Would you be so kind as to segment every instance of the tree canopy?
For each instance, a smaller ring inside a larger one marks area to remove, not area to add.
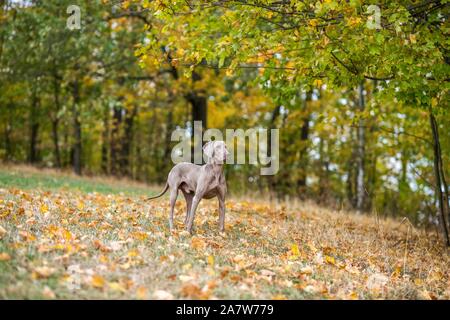
[[[450,65],[448,31],[449,0],[399,1],[301,1],[255,0],[183,1],[149,0],[105,1],[32,1],[22,2],[1,0],[0,7],[0,158],[5,161],[24,162],[51,167],[71,168],[77,173],[110,174],[153,183],[163,183],[170,168],[171,132],[178,128],[191,134],[193,121],[201,120],[207,128],[280,128],[280,172],[272,177],[260,177],[258,167],[247,165],[227,166],[226,171],[233,194],[258,193],[281,199],[292,198],[309,199],[332,206],[349,206],[360,212],[409,217],[416,224],[439,225],[446,236],[450,215],[447,180],[450,174],[449,95]],[[68,5],[78,5],[81,10],[81,29],[67,29]]]

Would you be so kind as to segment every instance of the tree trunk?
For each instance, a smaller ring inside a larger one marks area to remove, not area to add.
[[[202,136],[207,127],[207,101],[206,96],[198,92],[194,91],[187,96],[187,100],[191,103],[192,109],[192,125],[193,135],[195,134],[194,129],[194,124],[196,121],[200,121],[202,125],[202,133],[201,131]],[[192,147],[192,154],[191,152],[192,159],[194,163],[196,158],[202,158],[195,155],[195,150],[200,150],[203,144],[202,137],[198,137],[200,138],[196,140],[199,145],[195,146],[193,142]]]
[[[441,190],[448,187],[443,174],[442,158],[438,128],[437,122],[435,117],[430,108],[429,114],[430,122],[432,133],[433,140],[434,162],[434,166],[436,186],[436,195],[438,200],[439,206],[441,228],[442,228],[444,239],[447,245],[450,246],[449,226],[446,220],[449,218],[448,191],[448,189]]]
[[[108,156],[109,134],[109,116],[110,111],[108,102],[107,104],[106,102],[104,109],[103,124],[104,126],[102,134],[102,138],[101,159],[101,164],[102,172],[106,174],[110,174],[110,168],[108,160]]]
[[[273,110],[269,126],[269,128],[267,146],[267,153],[268,157],[272,157],[272,152],[273,154],[272,147],[272,129],[276,129],[277,127],[277,123],[276,125],[277,120],[280,115],[281,106],[279,105]],[[270,190],[269,195],[272,196],[272,192],[276,192],[278,194],[277,186],[278,186],[278,180],[276,175],[270,175],[265,177],[268,179],[268,183],[269,189]],[[258,181],[262,181],[262,179],[258,179]],[[279,186],[279,187],[283,188],[283,186]],[[262,175],[261,178],[263,177]]]
[[[329,152],[328,141],[324,137],[320,137],[319,150],[319,157],[320,155],[319,162],[319,198],[322,202],[327,200],[330,196],[329,191],[329,179],[330,173],[329,164],[330,162],[328,156]]]
[[[122,138],[121,148],[120,171],[122,175],[128,175],[131,173],[130,166],[130,162],[131,148],[133,137],[133,130],[134,122],[137,112],[137,105],[134,105],[133,109],[130,114],[126,115],[124,126],[124,134]]]
[[[55,164],[57,168],[61,168],[61,159],[59,147],[59,136],[58,132],[59,122],[59,118],[58,120],[57,118],[52,120],[52,135],[54,147],[55,159]]]
[[[122,107],[117,105],[114,106],[113,116],[111,136],[110,152],[111,164],[111,173],[115,175],[119,174],[120,170],[119,163],[120,132],[120,128],[122,121]]]
[[[364,121],[362,113],[363,113],[365,108],[364,87],[364,81],[362,81],[359,87],[359,101],[358,106],[359,116],[359,120],[357,132],[357,166],[356,189],[356,207],[358,214],[365,210],[365,188],[364,184],[365,178],[365,130]]]
[[[205,96],[198,95],[196,92],[194,97],[191,101],[193,109],[192,108],[193,121],[202,121],[203,131],[207,129],[207,101]]]
[[[170,109],[168,110],[166,122],[164,141],[163,144],[164,144],[163,149],[163,159],[166,159],[166,161],[163,161],[161,168],[162,170],[159,174],[157,178],[159,183],[161,183],[165,182],[166,178],[167,178],[166,173],[170,168],[168,166],[172,165],[171,160],[170,162],[171,156],[171,137],[173,126],[174,126],[173,121],[173,109],[169,107]]]
[[[13,154],[11,138],[12,126],[12,122],[11,118],[13,106],[10,102],[8,105],[7,103],[7,114],[9,115],[5,124],[4,132],[5,140],[5,160],[8,161],[12,159],[12,154]]]
[[[56,167],[60,168],[61,166],[61,159],[59,145],[59,135],[58,131],[59,123],[59,116],[58,114],[60,110],[60,100],[59,98],[60,86],[57,75],[55,73],[54,78],[54,96],[55,110],[51,120],[52,124],[52,135],[54,147],[54,152]]]
[[[29,148],[30,146],[28,158],[29,163],[33,164],[38,161],[38,148],[37,150],[38,138],[39,126],[38,115],[39,111],[38,111],[40,103],[39,98],[37,94],[36,89],[33,89],[32,97],[32,101],[29,119],[30,127],[30,143]]]
[[[310,115],[309,104],[312,98],[312,92],[308,92],[305,97],[303,109],[303,122],[300,133],[301,148],[300,155],[299,163],[300,169],[300,176],[297,181],[297,185],[298,191],[302,194],[305,190],[306,186],[307,172],[307,151],[308,149],[307,144],[309,137],[309,133],[310,129],[309,127]]]
[[[73,169],[76,175],[82,175],[82,137],[80,117],[80,87],[78,80],[75,80],[73,84],[73,101],[72,112],[73,120],[74,140],[72,148],[72,153]]]

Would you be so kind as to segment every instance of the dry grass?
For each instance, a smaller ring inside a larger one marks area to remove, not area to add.
[[[167,199],[146,203],[144,195],[88,192],[82,190],[44,188],[33,190],[0,185],[0,298],[117,299],[137,298],[264,299],[274,298],[287,299],[450,299],[449,251],[442,247],[435,235],[412,227],[408,221],[383,220],[324,209],[309,203],[274,204],[250,200],[230,200],[227,204],[226,235],[219,235],[217,228],[217,201],[203,201],[197,213],[195,236],[183,233],[184,201],[178,201],[176,216],[177,232],[169,234],[167,220],[168,206]],[[35,171],[33,179],[57,173]],[[123,182],[112,181],[117,188],[126,190],[128,186]],[[67,176],[63,179],[81,179],[76,177]],[[80,180],[91,185],[93,180]]]

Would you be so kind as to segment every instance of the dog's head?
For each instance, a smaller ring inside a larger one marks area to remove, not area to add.
[[[204,145],[203,150],[205,154],[208,158],[208,162],[211,163],[216,163],[221,164],[225,163],[225,162],[229,153],[227,149],[226,145],[224,141],[211,141],[209,142]]]

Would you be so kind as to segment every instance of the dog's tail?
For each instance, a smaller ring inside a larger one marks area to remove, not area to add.
[[[169,186],[167,182],[166,183],[166,184],[163,191],[159,194],[155,196],[151,197],[145,200],[147,201],[158,198],[162,196],[166,193],[169,188]]]

